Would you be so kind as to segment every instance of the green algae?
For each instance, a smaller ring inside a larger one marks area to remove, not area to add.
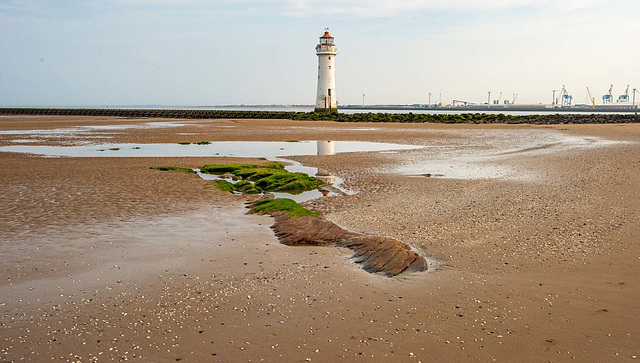
[[[316,216],[320,216],[321,214],[317,212],[311,211],[303,207],[292,199],[284,198],[277,199],[267,199],[259,201],[252,205],[251,213],[258,214],[263,214],[273,212],[284,212],[293,217]]]
[[[301,173],[290,173],[287,172],[283,173],[275,173],[268,175],[257,173],[254,175],[247,178],[248,180],[255,181],[255,185],[267,191],[296,191],[311,190],[316,188],[321,185],[321,182],[317,179]]]
[[[201,168],[201,171],[212,174],[233,173],[238,170],[248,168],[256,168],[258,165],[242,164],[232,164],[220,165],[214,164],[216,165],[206,165]]]
[[[216,180],[211,183],[207,183],[204,188],[213,188],[232,193],[234,192],[234,184],[231,183],[225,180]]]
[[[244,193],[249,194],[259,194],[263,191],[261,189],[250,182],[245,180],[242,180],[233,185],[233,187],[235,191]]]
[[[159,167],[152,167],[151,169],[155,170],[166,171],[173,171],[196,174],[196,171],[193,170],[188,168],[171,166],[161,166]]]
[[[238,164],[216,165],[204,165],[200,171],[215,174],[230,173],[241,178],[245,181],[251,181],[255,186],[264,191],[271,192],[290,192],[312,190],[324,184],[322,181],[303,173],[292,173],[284,169],[284,165],[276,162],[271,162],[264,165]]]
[[[262,191],[253,184],[247,181],[241,181],[235,184],[222,179],[220,180],[216,180],[212,182],[205,185],[205,188],[213,188],[231,193],[237,192],[241,192],[247,194],[260,194]]]

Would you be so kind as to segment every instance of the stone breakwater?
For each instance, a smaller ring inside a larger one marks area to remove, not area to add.
[[[409,123],[464,123],[487,124],[604,124],[631,123],[640,123],[640,116],[632,114],[559,114],[515,116],[514,115],[473,113],[461,114],[421,114],[405,113],[401,114],[379,113],[358,113],[354,114],[332,113],[298,112],[203,110],[172,110],[150,109],[69,109],[47,108],[0,108],[0,115],[52,115],[75,116],[106,116],[136,118],[210,119],[282,119],[318,121],[357,122],[386,122]]]
[[[409,246],[393,238],[374,236],[369,236],[347,231],[321,216],[309,216],[299,217],[291,216],[284,212],[271,212],[265,213],[274,217],[275,222],[272,228],[281,243],[291,246],[334,246],[348,248],[354,252],[354,258],[356,262],[362,265],[363,269],[371,273],[381,273],[390,277],[396,276],[402,273],[426,271],[428,266],[426,259],[412,251]]]
[[[190,119],[232,118],[259,119],[288,119],[297,113],[293,112],[250,111],[197,110],[142,109],[73,109],[51,108],[0,108],[0,115],[21,115],[72,116],[105,116],[139,118],[167,118]]]

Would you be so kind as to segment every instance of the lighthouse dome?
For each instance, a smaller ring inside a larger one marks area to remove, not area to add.
[[[335,43],[334,37],[330,35],[329,30],[328,28],[325,28],[325,32],[324,33],[320,38],[320,44],[323,45],[334,45]]]

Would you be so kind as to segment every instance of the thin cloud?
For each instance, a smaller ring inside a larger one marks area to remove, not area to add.
[[[534,5],[545,6],[555,6],[556,2],[552,2],[548,0],[486,0],[482,1],[472,0],[406,0],[402,1],[392,0],[286,0],[286,12],[290,15],[303,17],[315,15],[345,15],[361,17],[387,17],[423,10],[466,11],[488,11],[510,9]],[[594,0],[569,0],[561,6],[568,8],[589,6]]]
[[[598,4],[593,0],[485,0],[481,1],[475,0],[108,0],[103,2],[98,0],[72,0],[67,3],[57,2],[43,2],[39,0],[6,0],[0,4],[0,13],[43,13],[53,10],[59,10],[85,6],[143,6],[147,8],[155,8],[159,10],[165,7],[184,7],[196,6],[200,8],[215,7],[232,7],[249,10],[257,6],[272,13],[295,17],[332,16],[370,18],[389,17],[420,11],[494,11],[519,8],[532,6],[560,11],[569,11],[577,9],[593,7]],[[629,0],[609,0],[611,4],[624,2]]]
[[[205,5],[226,5],[254,7],[252,6],[260,6],[273,12],[288,16],[299,17],[308,17],[321,15],[371,18],[395,16],[422,10],[463,11],[493,11],[534,6],[565,11],[594,6],[596,0],[485,0],[481,1],[475,0],[110,0],[112,4],[127,5],[155,5],[160,6]],[[622,0],[609,0],[614,2]]]

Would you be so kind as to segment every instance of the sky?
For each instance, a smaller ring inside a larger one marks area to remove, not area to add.
[[[639,0],[225,0],[0,0],[0,106],[69,106],[170,105],[197,106],[244,104],[314,104],[317,78],[316,44],[325,27],[329,27],[339,51],[336,61],[336,91],[339,104],[361,104],[364,93],[366,104],[404,104],[427,103],[430,92],[432,102],[451,103],[453,99],[481,103],[486,101],[490,90],[493,98],[512,99],[517,92],[517,103],[551,103],[552,90],[560,90],[564,84],[576,103],[586,103],[588,86],[599,104],[612,83],[616,100],[628,85],[640,88]]]

